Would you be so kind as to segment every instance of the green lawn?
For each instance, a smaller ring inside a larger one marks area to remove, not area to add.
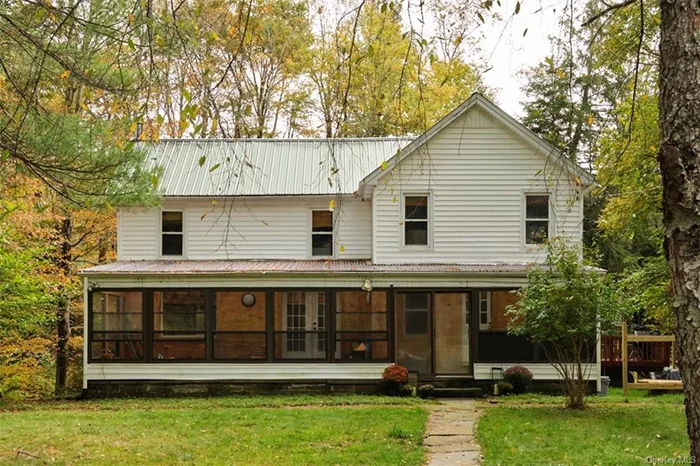
[[[83,402],[26,403],[19,405],[5,405],[0,413],[0,464],[37,461],[58,464],[244,464],[305,465],[348,464],[420,465],[425,457],[421,442],[428,411],[418,401],[366,396],[304,396],[242,397],[204,399],[111,400]]]
[[[488,408],[478,425],[477,437],[482,446],[485,465],[530,465],[537,464],[606,465],[648,464],[647,457],[668,458],[679,455],[688,455],[688,443],[682,394],[650,395],[641,391],[630,392],[630,397],[625,398],[620,390],[612,390],[609,397],[593,397],[589,399],[589,407],[581,411],[569,410],[562,408],[564,398],[532,394],[500,398],[500,404]]]

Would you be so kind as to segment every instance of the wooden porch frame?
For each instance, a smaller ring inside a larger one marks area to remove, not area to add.
[[[627,321],[623,321],[621,330],[622,340],[621,346],[622,356],[622,372],[623,392],[625,397],[628,396],[628,390],[632,389],[653,390],[683,390],[683,385],[682,381],[670,380],[642,379],[644,382],[638,382],[636,377],[633,383],[628,383],[628,342],[671,342],[671,366],[674,368],[676,339],[674,335],[628,335]]]

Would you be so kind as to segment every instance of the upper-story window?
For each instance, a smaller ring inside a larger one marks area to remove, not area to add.
[[[549,233],[549,196],[540,194],[535,195],[529,194],[525,194],[525,244],[542,244],[548,239]]]
[[[326,210],[312,210],[312,228],[311,232],[312,252],[312,256],[324,256],[326,257],[333,256],[333,212]]]
[[[427,246],[429,243],[429,222],[428,218],[429,200],[428,196],[407,195],[404,199],[404,245],[418,245]]]
[[[184,233],[183,226],[183,212],[179,211],[162,211],[162,221],[161,230],[162,234],[161,245],[161,256],[183,256]]]

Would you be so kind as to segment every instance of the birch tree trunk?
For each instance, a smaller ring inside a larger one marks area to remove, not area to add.
[[[700,3],[696,0],[661,0],[660,84],[659,113],[661,136],[659,159],[663,184],[663,204],[665,235],[665,249],[670,267],[679,356],[679,365],[685,388],[685,403],[692,456],[700,461]]]

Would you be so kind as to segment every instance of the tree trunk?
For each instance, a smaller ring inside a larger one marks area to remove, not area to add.
[[[661,143],[659,157],[663,186],[663,206],[665,233],[665,249],[670,268],[673,298],[672,302],[676,319],[675,333],[678,343],[680,369],[684,385],[688,432],[692,456],[700,459],[700,6],[697,0],[661,0],[661,14],[659,123],[661,131]]]
[[[68,347],[70,339],[71,330],[70,323],[70,307],[69,284],[65,283],[58,306],[57,313],[57,338],[56,361],[56,394],[60,395],[64,393],[66,387],[68,364]],[[61,220],[59,235],[60,233],[60,254],[58,258],[58,264],[64,279],[67,282],[70,278],[72,263],[72,246],[71,242],[72,232],[72,218],[69,216]]]

